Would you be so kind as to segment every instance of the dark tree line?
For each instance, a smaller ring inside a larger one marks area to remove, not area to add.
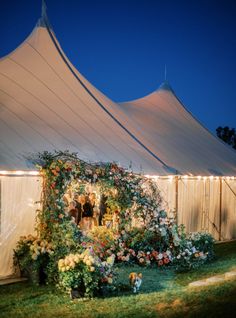
[[[223,127],[219,126],[216,130],[217,136],[225,142],[230,145],[235,149],[236,149],[236,133],[235,128],[230,128],[227,126]]]

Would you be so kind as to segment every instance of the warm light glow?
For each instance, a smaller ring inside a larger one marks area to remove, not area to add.
[[[155,180],[159,179],[160,176],[156,175],[145,175],[145,177],[151,179]]]
[[[188,175],[184,175],[183,177],[184,179],[188,179],[189,176]]]
[[[5,175],[9,173],[6,171],[0,171],[0,174]]]
[[[212,180],[214,179],[214,176],[211,176],[209,177],[211,181]]]
[[[207,177],[205,176],[204,175],[203,180],[206,181]]]
[[[27,174],[32,175],[39,175],[39,171],[31,171]]]
[[[19,175],[23,175],[24,173],[24,171],[15,171],[15,173],[13,174]]]
[[[23,171],[17,170],[19,171],[0,171],[0,175],[11,175],[9,176],[16,175],[18,176],[23,175],[33,175],[35,176],[40,174],[39,171]]]
[[[173,179],[173,175],[169,175],[171,176],[168,176],[169,181],[171,182]]]
[[[197,176],[197,179],[200,180],[201,180],[202,177],[201,176]]]

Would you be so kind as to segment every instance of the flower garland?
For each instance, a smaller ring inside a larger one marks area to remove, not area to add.
[[[44,179],[43,188],[43,207],[38,216],[37,230],[41,237],[50,240],[54,227],[65,222],[68,218],[65,212],[65,204],[63,198],[65,191],[72,180],[76,180],[99,185],[104,192],[115,188],[116,195],[110,196],[109,199],[111,205],[118,207],[119,211],[116,210],[119,226],[119,230],[131,228],[132,222],[135,219],[144,226],[149,229],[154,227],[158,228],[159,224],[158,218],[159,216],[159,208],[161,200],[160,194],[156,184],[151,180],[143,176],[132,173],[125,170],[114,163],[91,164],[81,160],[74,154],[59,152],[51,153],[45,152],[38,155],[38,159],[33,162],[36,162]]]

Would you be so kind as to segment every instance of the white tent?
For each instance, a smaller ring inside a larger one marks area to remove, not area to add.
[[[141,131],[147,145],[154,153],[158,153],[161,159],[177,170],[177,175],[167,177],[159,176],[157,181],[165,199],[167,210],[171,211],[176,213],[179,224],[184,224],[188,231],[194,231],[205,230],[211,233],[217,239],[227,239],[236,238],[236,183],[235,179],[236,171],[236,152],[213,135],[192,116],[178,99],[168,82],[164,82],[159,89],[147,96],[136,100],[119,104],[119,108],[126,116],[123,122],[126,126],[131,127]]]
[[[32,232],[36,207],[34,203],[40,201],[40,189],[41,179],[27,159],[30,154],[46,150],[68,150],[78,152],[80,158],[90,161],[115,161],[125,167],[131,166],[134,171],[156,176],[164,197],[167,211],[177,213],[179,221],[185,223],[189,230],[205,229],[222,238],[233,238],[236,234],[235,228],[229,228],[228,220],[235,226],[236,205],[234,193],[236,169],[236,154],[214,137],[189,114],[175,96],[170,88],[165,85],[151,95],[132,102],[118,104],[112,101],[91,85],[73,66],[63,52],[52,30],[44,13],[38,24],[29,37],[14,51],[0,60],[0,181],[1,191],[0,276],[6,276],[12,272],[10,267],[13,248],[20,235]],[[231,193],[223,181],[230,185]],[[225,232],[221,229],[225,221]],[[204,177],[197,179],[198,174]]]
[[[158,154],[160,158],[170,166],[175,167],[179,174],[185,175],[222,176],[236,176],[236,151],[221,141],[200,124],[187,110],[179,100],[168,83],[164,82],[159,89],[147,96],[136,100],[119,104],[119,108],[126,116],[122,122],[135,134],[137,130],[141,131],[146,144],[153,152]],[[132,130],[134,125],[135,130]]]

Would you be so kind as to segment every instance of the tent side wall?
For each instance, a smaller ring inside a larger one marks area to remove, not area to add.
[[[205,231],[211,233],[216,240],[228,240],[236,238],[236,179],[227,177],[218,177],[214,178],[208,177],[171,177],[167,178],[159,177],[157,183],[163,198],[163,207],[170,213],[175,213],[179,225],[180,224],[184,224],[188,232]]]
[[[213,178],[206,177],[202,178],[192,177],[168,176],[170,177],[160,177],[156,179],[159,188],[163,199],[162,206],[170,214],[175,214],[177,218],[178,224],[184,224],[188,232],[202,231],[206,231],[212,234],[216,240],[228,240],[236,238],[236,179],[224,177],[220,178]],[[12,261],[13,251],[20,236],[23,235],[33,234],[35,223],[35,215],[41,195],[42,183],[42,178],[38,176],[0,176],[0,186],[1,190],[0,205],[1,209],[0,238],[0,278],[5,277],[13,273]]]
[[[35,212],[38,207],[38,203],[41,195],[41,177],[37,176],[9,176],[0,176],[0,190],[1,188],[0,197],[0,241],[0,277],[5,277],[13,273],[13,250],[16,246],[16,242],[18,241],[20,236],[34,233],[35,219]]]

